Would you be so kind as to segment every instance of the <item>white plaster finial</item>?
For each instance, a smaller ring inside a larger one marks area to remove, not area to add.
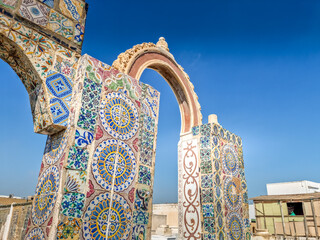
[[[212,114],[208,116],[208,123],[213,123],[221,125],[218,123],[218,118],[216,114]]]
[[[156,46],[164,49],[168,51],[169,51],[168,45],[167,42],[166,42],[164,37],[160,37],[156,45]]]

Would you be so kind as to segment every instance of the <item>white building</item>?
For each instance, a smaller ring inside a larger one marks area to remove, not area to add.
[[[267,184],[267,194],[270,195],[279,195],[294,194],[298,194],[313,193],[320,192],[320,183],[317,183],[309,181],[303,180],[305,181],[284,182],[282,183],[273,183]]]

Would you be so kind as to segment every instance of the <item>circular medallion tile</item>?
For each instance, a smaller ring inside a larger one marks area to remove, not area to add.
[[[57,162],[61,156],[67,144],[67,138],[68,134],[65,130],[60,133],[49,136],[48,137],[46,144],[45,150],[44,157],[47,163],[51,165]]]
[[[234,212],[227,215],[227,225],[229,238],[232,240],[238,240],[243,239],[243,234],[244,236],[243,229],[243,225],[241,216],[238,213]]]
[[[45,236],[42,230],[40,229],[42,228],[36,228],[32,229],[30,233],[29,233],[25,239],[28,240],[41,240],[45,239]]]
[[[233,146],[228,144],[224,146],[222,152],[222,161],[224,169],[226,173],[235,176],[237,176],[239,172],[239,167],[238,156]]]
[[[224,185],[224,195],[227,207],[231,210],[235,211],[239,209],[241,207],[242,199],[240,192],[240,186],[237,186],[235,182],[233,182],[231,178],[227,177],[225,180]]]
[[[103,125],[106,130],[110,135],[114,137],[118,137],[122,140],[126,140],[132,138],[136,133],[138,129],[138,112],[135,106],[132,101],[120,93],[110,93],[106,95],[106,98],[101,102],[100,117]]]
[[[121,239],[126,239],[129,235],[130,230],[131,226],[130,222],[132,219],[132,212],[126,200],[121,196],[115,193],[113,195],[113,199],[110,204],[111,197],[111,193],[104,193],[94,198],[90,203],[86,211],[84,216],[85,222],[83,226],[83,234],[85,239],[96,239],[103,240],[107,238],[112,240]]]
[[[97,147],[93,158],[92,169],[93,174],[98,184],[102,187],[107,190],[111,190],[113,182],[113,177],[115,177],[114,186],[114,191],[118,192],[124,190],[128,188],[132,182],[136,173],[136,162],[135,157],[133,152],[129,146],[123,142],[119,140],[108,140],[103,142]]]
[[[41,176],[38,182],[34,203],[32,207],[32,219],[35,224],[40,225],[44,223],[48,218],[51,213],[55,203],[56,199],[56,193],[59,187],[59,172],[57,167],[53,166],[47,169]]]

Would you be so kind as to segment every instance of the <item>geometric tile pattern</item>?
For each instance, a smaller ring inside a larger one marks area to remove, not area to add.
[[[134,178],[136,171],[136,162],[134,154],[129,146],[123,142],[119,140],[108,140],[103,142],[96,148],[93,159],[92,167],[92,171],[95,178],[98,184],[103,188],[107,190],[111,190],[112,189],[117,192],[122,191],[130,186]]]
[[[49,71],[46,80],[46,85],[51,97],[50,102],[50,109],[52,117],[54,123],[63,126],[67,126],[69,115],[69,111],[72,92],[72,83],[71,79],[67,77],[60,73],[52,71]]]
[[[48,21],[49,8],[42,4],[41,4],[34,0],[22,0],[21,6],[19,11],[22,17],[26,18],[31,21],[37,24],[42,26],[46,26]]]
[[[52,9],[51,8],[49,18],[49,22],[47,27],[54,32],[64,37],[69,40],[71,40],[73,35],[73,22],[67,18],[57,12]]]
[[[132,219],[132,213],[128,204],[126,200],[121,196],[115,193],[114,194],[112,200],[110,193],[106,192],[97,196],[90,202],[84,215],[84,219],[83,234],[85,239],[104,239],[108,238],[115,239],[127,239],[131,227],[130,223]]]
[[[46,80],[46,84],[47,88],[54,97],[61,98],[71,97],[72,91],[72,82],[69,78],[64,76],[63,74],[52,71],[49,71]]]
[[[220,125],[208,123],[197,127],[192,127],[193,136],[197,137],[200,144],[200,168],[201,190],[202,215],[203,219],[202,227],[204,239],[224,239],[226,238],[234,240],[244,239],[249,230],[247,210],[248,206],[247,197],[247,188],[244,173],[242,146],[241,139],[227,130],[223,129]]]

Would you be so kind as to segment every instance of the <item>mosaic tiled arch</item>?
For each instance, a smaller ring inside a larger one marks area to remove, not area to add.
[[[112,66],[124,73],[129,75],[134,78],[139,80],[144,70],[148,68],[155,70],[166,80],[172,89],[177,99],[179,105],[181,116],[181,134],[190,132],[192,127],[202,124],[202,119],[201,108],[196,94],[194,91],[194,87],[190,81],[188,76],[184,71],[182,67],[177,63],[172,55],[169,51],[168,46],[164,38],[160,38],[157,44],[149,43],[145,43],[137,45],[123,53],[122,52],[114,62]]]

